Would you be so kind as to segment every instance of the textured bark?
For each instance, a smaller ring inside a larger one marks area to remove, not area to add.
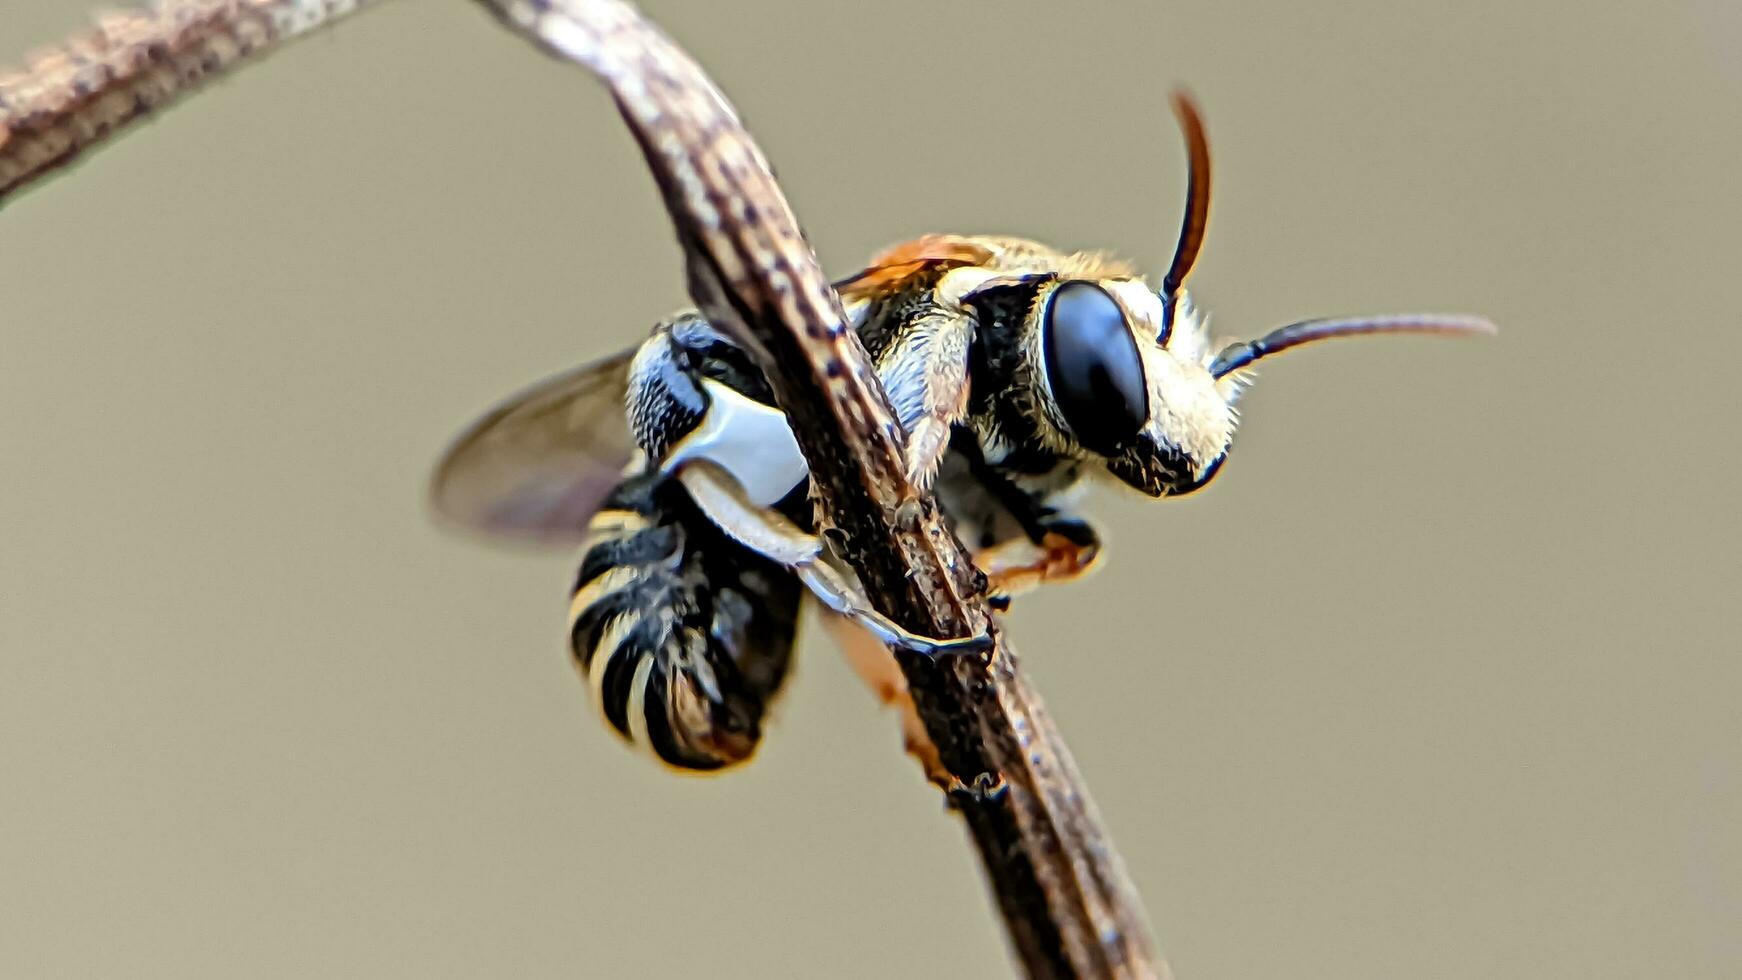
[[[874,605],[912,631],[942,637],[990,632],[995,644],[986,660],[899,658],[920,717],[954,783],[949,799],[966,820],[1022,969],[1035,977],[1166,977],[1148,934],[1141,904],[1060,735],[1018,669],[1018,657],[984,602],[984,581],[927,496],[918,495],[905,479],[900,431],[869,361],[763,157],[721,94],[688,56],[620,0],[480,0],[504,24],[557,56],[583,64],[604,80],[646,156],[686,252],[690,290],[701,310],[756,352],[806,454],[829,534],[856,568]],[[105,16],[97,30],[30,59],[22,71],[0,74],[0,201],[223,69],[369,4],[370,0],[162,0],[147,9]]]

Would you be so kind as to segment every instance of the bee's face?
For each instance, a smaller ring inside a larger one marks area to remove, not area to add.
[[[1170,326],[1165,326],[1162,300],[1140,278],[1115,279],[1061,279],[1038,291],[1027,322],[1032,376],[1043,397],[1036,400],[1062,449],[1103,464],[1111,474],[1146,494],[1157,497],[1177,495],[1200,488],[1216,473],[1232,439],[1237,418],[1232,403],[1237,383],[1217,380],[1208,370],[1209,346],[1201,321],[1182,292]]]

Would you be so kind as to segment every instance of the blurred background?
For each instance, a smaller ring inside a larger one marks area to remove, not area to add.
[[[1734,3],[950,4],[648,3],[644,6],[709,68],[764,144],[827,268],[844,275],[889,242],[932,231],[1003,232],[1124,253],[1160,275],[1177,229],[1184,164],[1166,93],[1186,83],[1204,106],[1217,165],[1211,231],[1193,285],[1222,332],[1248,335],[1308,315],[1426,309],[1481,311],[1504,327],[1495,340],[1353,340],[1287,356],[1262,371],[1233,460],[1204,495],[1159,504],[1105,488],[1090,501],[1111,541],[1100,575],[1018,600],[1011,627],[1139,883],[1162,945],[1181,978],[1730,977],[1742,966],[1742,742],[1735,372],[1742,251],[1742,14]],[[571,556],[504,552],[436,532],[422,509],[425,472],[452,433],[497,399],[539,377],[633,342],[685,299],[671,230],[633,143],[591,77],[535,55],[467,2],[386,4],[221,83],[0,213],[0,976],[15,977],[1004,976],[1006,951],[961,829],[900,750],[896,730],[814,629],[760,757],[714,780],[669,776],[619,744],[594,717],[563,648]],[[86,24],[81,3],[0,0],[0,62]]]

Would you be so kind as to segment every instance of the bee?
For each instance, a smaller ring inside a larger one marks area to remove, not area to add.
[[[748,760],[789,667],[801,598],[806,593],[883,644],[931,655],[981,648],[984,638],[937,640],[911,634],[873,610],[820,536],[804,458],[763,374],[745,349],[694,311],[660,322],[638,347],[559,375],[510,399],[472,425],[448,450],[431,481],[436,513],[469,530],[582,549],[568,614],[571,650],[601,714],[615,732],[677,770],[717,770]],[[1124,262],[1100,252],[1064,252],[1011,236],[928,235],[890,248],[836,286],[847,318],[868,350],[904,432],[907,475],[916,488],[935,490],[945,519],[973,551],[999,605],[1028,588],[1081,576],[1100,558],[1100,534],[1070,503],[1087,480],[1103,475],[1156,499],[1196,492],[1220,472],[1238,427],[1237,402],[1256,361],[1303,344],[1362,333],[1492,333],[1490,322],[1474,316],[1420,314],[1305,320],[1249,341],[1213,342],[1206,317],[1183,288],[1203,242],[1210,192],[1209,150],[1200,115],[1189,97],[1174,96],[1188,155],[1187,205],[1171,265],[1156,288]],[[888,701],[903,697],[898,674],[856,663]]]

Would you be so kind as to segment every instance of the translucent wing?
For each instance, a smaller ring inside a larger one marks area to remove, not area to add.
[[[636,449],[626,418],[628,371],[635,348],[550,378],[507,400],[468,428],[446,451],[432,478],[429,498],[438,517],[462,527],[494,536],[551,545],[572,546],[585,538],[589,519],[619,482]]]

